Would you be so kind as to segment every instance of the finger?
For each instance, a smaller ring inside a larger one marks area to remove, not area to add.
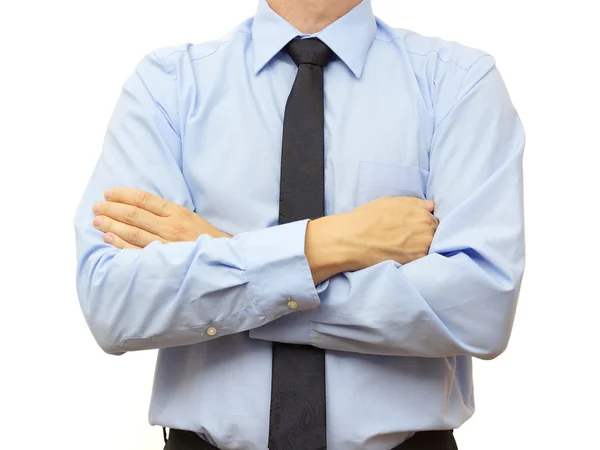
[[[113,202],[122,203],[137,207],[162,217],[167,217],[175,211],[178,205],[152,193],[134,188],[113,188],[106,191],[104,195],[106,200]]]
[[[131,249],[141,249],[141,247],[136,246],[129,243],[117,236],[111,233],[108,233],[104,235],[104,241],[108,244],[112,245],[117,248],[122,249],[128,248]]]
[[[154,241],[159,241],[166,243],[167,241],[153,234],[130,225],[124,224],[106,216],[98,216],[93,219],[93,224],[95,228],[105,233],[109,232],[119,237],[129,243],[143,248]]]
[[[109,217],[119,222],[131,225],[156,235],[162,235],[161,221],[162,217],[156,215],[143,209],[123,203],[105,202],[98,202],[93,206],[93,211],[96,216],[100,215]]]
[[[411,197],[404,196],[400,197],[396,197],[402,201],[413,205],[416,206],[422,207],[431,212],[432,211],[434,210],[435,204],[433,200],[429,200],[421,199],[417,197]]]

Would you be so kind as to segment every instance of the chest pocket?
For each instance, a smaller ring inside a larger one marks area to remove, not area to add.
[[[358,206],[381,197],[390,196],[399,196],[416,197],[421,199],[425,199],[425,193],[426,185],[429,173],[419,167],[392,163],[369,161],[361,161],[359,165],[357,194],[356,201]]]

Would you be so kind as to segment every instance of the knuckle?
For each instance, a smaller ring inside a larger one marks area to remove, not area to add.
[[[138,229],[128,229],[126,233],[126,240],[129,242],[133,244],[139,242],[140,237],[140,233]]]
[[[112,204],[108,202],[102,202],[104,203],[100,203],[100,209],[98,213],[99,215],[106,216],[110,215],[113,211],[113,204]]]
[[[417,218],[417,222],[421,224],[430,225],[431,225],[432,222],[431,217],[425,214],[419,214],[419,215]]]
[[[134,207],[135,208],[130,208],[126,210],[125,214],[125,218],[128,222],[133,223],[135,223],[139,217],[139,209]]]
[[[420,201],[421,200],[415,197],[406,196],[398,197],[398,199],[399,199],[405,204],[413,206],[417,206],[419,203]]]
[[[193,214],[192,211],[191,211],[184,207],[180,207],[178,211],[179,216],[184,219],[189,220],[191,219]]]
[[[113,229],[114,221],[111,219],[105,216],[103,216],[103,218],[101,228],[104,231],[110,231]]]
[[[136,204],[139,205],[144,205],[148,202],[152,195],[148,192],[141,190],[137,192],[136,197]]]
[[[161,205],[161,213],[164,215],[166,215],[168,211],[170,202],[167,200],[165,200]]]
[[[180,224],[175,224],[170,227],[170,235],[176,237],[180,237],[185,236],[187,232],[187,228],[184,226]]]
[[[411,208],[407,211],[407,215],[410,219],[410,221],[419,224],[423,222],[425,217],[426,217],[420,209],[416,208]]]

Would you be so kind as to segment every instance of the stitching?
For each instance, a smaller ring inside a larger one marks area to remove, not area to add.
[[[180,96],[178,72],[175,68],[174,63],[173,66],[175,77],[176,101],[176,109],[178,129],[176,131],[180,139],[179,151],[180,153],[181,159],[183,159],[183,145],[181,137],[181,133],[182,127],[180,111]]]
[[[152,52],[159,62],[160,61],[176,53],[188,52],[188,48],[185,49],[179,50],[175,50],[168,54],[162,57],[160,57],[156,54],[156,50]],[[208,54],[198,58],[192,59],[192,61],[198,59],[202,59],[205,57],[209,56],[218,50],[222,43],[227,42],[230,40],[220,41],[219,45],[216,50]],[[242,30],[236,30],[237,33],[240,33],[245,34],[249,36],[253,35],[249,32]]]
[[[224,40],[226,41],[220,41],[216,49],[209,53],[199,57],[195,58],[191,58],[190,61],[194,61],[203,59],[215,53],[220,49],[221,45],[227,42],[229,42],[229,40]],[[162,58],[158,56],[155,52],[155,51],[152,52],[157,59],[158,61],[162,61],[163,59],[167,58],[176,53],[180,53],[188,51],[187,47],[186,49],[173,51],[167,55],[163,56]]]
[[[489,54],[485,54],[483,55],[472,63],[467,70],[471,70],[472,67],[482,59],[485,57],[490,56],[492,56]]]
[[[162,112],[166,119],[170,127],[181,141],[181,126],[179,110],[179,106],[178,77],[177,72],[173,64],[169,64],[166,68],[162,60],[163,58],[159,58],[155,51],[150,52],[156,59],[161,66],[166,69],[169,74],[174,77],[176,93],[175,98],[176,96],[176,117],[174,118],[177,126],[173,123],[170,116],[160,103],[157,102],[151,94],[155,104]],[[140,74],[136,71],[142,82],[148,91],[150,92],[148,88],[142,78]],[[171,53],[170,55],[178,52],[182,52],[186,50],[180,50]]]
[[[262,316],[266,324],[268,321],[264,312],[260,306],[258,301],[258,297],[254,289],[253,284],[250,279],[249,270],[249,266],[247,260],[247,244],[246,240],[242,240],[243,250],[242,254],[244,259],[244,274],[246,283],[249,287],[251,294],[253,302],[254,307],[256,307]]]
[[[406,49],[407,52],[410,53],[421,56],[427,56],[432,53],[435,53],[438,59],[445,63],[452,63],[464,70],[468,70],[468,69],[457,62],[453,60],[445,60],[442,58],[437,50],[432,50],[429,52],[425,54]]]
[[[184,49],[182,50],[176,50],[172,52],[167,55],[163,56],[162,58],[158,57],[158,56],[155,52],[155,51],[152,52],[159,61],[168,57],[176,53],[186,52],[187,50],[188,49]]]
[[[445,63],[452,63],[464,70],[468,70],[470,69],[463,66],[457,62],[453,60],[446,60],[442,58],[437,50],[432,50],[427,53],[421,53],[404,48],[408,52],[420,56],[427,56],[432,53],[435,53],[438,59]],[[404,39],[402,37],[397,37],[389,41],[384,40],[376,36],[375,40],[386,43],[392,43],[398,40]]]
[[[216,53],[221,47],[224,43],[229,42],[229,40],[225,40],[227,41],[220,41],[216,49],[209,53],[200,57],[195,58],[191,58],[190,61],[202,60],[203,59]]]
[[[320,297],[317,291],[317,286],[314,285],[314,281],[310,267],[305,255],[300,256],[303,258],[303,265],[305,265],[306,271],[306,279],[307,283],[311,286],[310,291],[310,295],[312,301],[316,300],[319,306],[321,302]],[[306,236],[308,224],[311,220],[306,218],[304,226],[303,249],[306,241]]]
[[[463,77],[457,91],[452,107],[448,112],[442,119],[438,124],[438,125],[434,127],[434,135],[436,130],[437,130],[451,113],[454,111],[458,102],[460,92],[469,72],[477,62],[478,62],[485,57],[492,55],[485,54],[479,58],[468,68]],[[476,84],[471,87],[468,92],[465,93],[463,97],[467,95],[481,80],[479,80]]]
[[[162,114],[165,118],[170,127],[177,136],[181,139],[180,132],[174,124],[170,116],[163,106],[155,99],[153,95],[140,73],[136,68],[135,73],[147,91],[156,107],[160,110]],[[179,114],[177,110],[177,122],[179,122]],[[159,64],[164,67],[160,60],[158,60]],[[153,51],[154,56],[158,58],[156,54]],[[172,72],[170,71],[167,73],[172,74]]]

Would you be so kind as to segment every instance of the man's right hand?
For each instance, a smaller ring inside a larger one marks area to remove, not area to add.
[[[349,213],[323,217],[309,222],[307,231],[305,252],[310,265],[315,283],[319,283],[340,272],[361,270],[387,260],[392,260],[405,264],[427,255],[439,221],[432,214],[435,206],[433,202],[411,197],[383,197],[360,206]]]

